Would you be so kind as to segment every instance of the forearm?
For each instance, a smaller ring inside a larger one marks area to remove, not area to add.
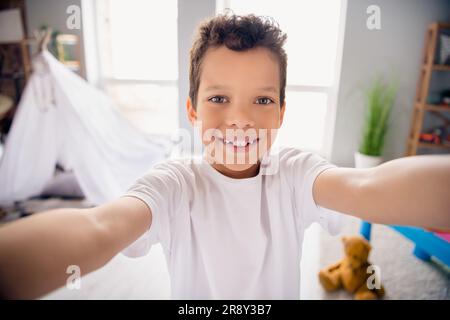
[[[144,204],[137,201],[124,198],[100,207],[89,209],[60,209],[36,214],[30,217],[13,222],[0,227],[0,296],[7,298],[36,298],[65,284],[69,276],[66,272],[69,266],[74,265],[79,266],[82,276],[103,266],[121,250],[138,238],[148,227],[151,222],[151,218]]]
[[[34,216],[10,223],[0,228],[0,287],[2,296],[9,298],[35,298],[63,285],[69,275],[65,272],[69,265],[78,265],[83,273],[94,270],[107,261],[110,256],[107,252],[102,252],[102,256],[98,256],[100,243],[92,240],[91,235],[97,232],[97,225],[89,210],[69,209],[61,209],[35,214]]]
[[[387,162],[375,168],[371,169],[360,200],[366,210],[358,215],[368,221],[384,223],[450,229],[450,156],[441,156],[431,155],[429,156],[418,156],[402,158]]]

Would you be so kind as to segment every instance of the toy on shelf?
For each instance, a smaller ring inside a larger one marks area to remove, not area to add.
[[[445,106],[450,106],[450,90],[445,90],[441,92],[440,97],[440,103]]]
[[[450,136],[446,134],[446,129],[445,125],[440,127],[434,128],[425,133],[421,133],[419,137],[420,141],[423,142],[437,144],[439,145],[444,143],[444,141],[448,141]]]

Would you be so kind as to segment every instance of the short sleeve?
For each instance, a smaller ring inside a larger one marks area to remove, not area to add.
[[[320,174],[329,169],[338,167],[313,152],[303,152],[299,151],[293,158],[291,162],[293,166],[293,177],[294,193],[296,208],[298,219],[298,227],[308,228],[312,223],[316,222],[320,224],[326,231],[332,235],[336,235],[341,231],[344,220],[344,214],[319,206],[315,202],[313,196],[313,186],[316,179]]]
[[[160,243],[166,251],[170,248],[171,234],[171,222],[181,200],[182,194],[182,180],[179,175],[175,166],[169,163],[163,163],[155,166],[142,177],[129,187],[127,191],[123,196],[136,198],[144,202],[150,208],[152,215],[152,222],[148,230],[137,240],[122,251],[123,254],[129,257],[139,257],[148,253],[153,244]]]

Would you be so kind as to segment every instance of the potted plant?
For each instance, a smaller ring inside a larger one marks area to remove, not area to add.
[[[358,150],[355,154],[355,168],[367,168],[376,166],[382,163],[382,154],[385,143],[386,134],[388,130],[390,114],[394,103],[396,91],[396,87],[391,84],[387,85],[378,77],[371,85],[366,93],[366,112],[363,130],[363,136]]]

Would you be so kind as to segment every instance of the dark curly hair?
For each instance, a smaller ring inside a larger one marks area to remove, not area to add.
[[[211,47],[215,48],[224,45],[230,50],[239,51],[243,51],[258,47],[263,47],[269,49],[277,58],[279,63],[280,77],[280,105],[284,103],[285,96],[287,60],[287,56],[283,48],[287,35],[281,31],[278,24],[272,19],[268,17],[249,15],[221,14],[205,21],[200,24],[198,28],[197,34],[190,51],[190,58],[189,79],[190,83],[189,96],[195,109],[197,102],[197,96],[200,83],[201,65],[206,52]]]

